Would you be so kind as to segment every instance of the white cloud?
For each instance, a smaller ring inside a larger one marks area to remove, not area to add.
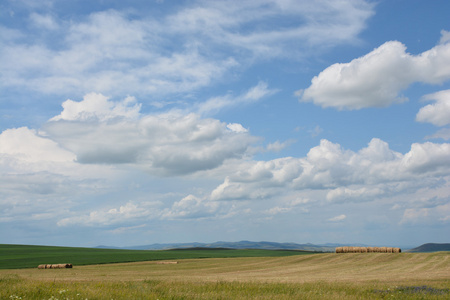
[[[444,44],[450,41],[450,32],[445,30],[443,30],[442,29],[441,34],[440,44]]]
[[[204,102],[198,104],[194,107],[194,111],[195,111],[202,115],[210,115],[216,113],[221,110],[232,107],[236,107],[242,105],[246,105],[260,100],[265,97],[275,94],[278,91],[274,89],[269,89],[267,83],[263,82],[259,82],[257,85],[251,88],[246,92],[242,94],[235,97],[231,95],[222,96],[211,98]]]
[[[450,144],[436,144],[428,142],[421,144],[412,144],[410,152],[403,154],[390,150],[388,144],[378,139],[373,139],[368,146],[357,152],[342,149],[339,144],[334,144],[326,140],[322,140],[319,146],[312,148],[305,158],[281,158],[266,162],[258,161],[242,164],[241,168],[226,178],[224,182],[212,191],[210,197],[214,200],[241,200],[262,199],[288,193],[299,193],[306,190],[322,190],[326,192],[324,198],[332,202],[367,201],[408,190],[417,190],[428,184],[430,180],[434,182],[443,176],[450,176]]]
[[[272,143],[268,144],[266,148],[268,152],[269,151],[278,152],[282,150],[290,145],[296,141],[293,140],[287,140],[289,141],[279,142],[281,141],[276,141]]]
[[[344,187],[339,187],[328,192],[326,197],[327,201],[334,202],[345,202],[353,200],[353,201],[358,202],[364,201],[373,200],[374,197],[382,195],[387,192],[377,187],[371,188],[363,187],[355,189]]]
[[[52,16],[48,15],[43,15],[35,13],[30,14],[30,19],[34,25],[41,28],[50,30],[54,30],[58,29],[59,26],[53,18]]]
[[[112,102],[100,94],[89,94],[80,102],[67,101],[63,104],[64,110],[60,115],[50,120],[44,127],[49,136],[63,147],[73,152],[76,156],[79,163],[98,164],[117,164],[124,163],[133,164],[154,174],[164,175],[173,174],[186,174],[218,167],[227,159],[238,158],[244,155],[250,145],[256,141],[240,124],[229,125],[214,119],[202,119],[196,114],[183,115],[176,113],[168,113],[156,115],[139,115],[140,105],[136,104],[128,98],[118,102]]]
[[[135,99],[132,97],[128,97],[121,102],[113,102],[103,95],[96,93],[91,93],[84,96],[83,100],[79,102],[76,102],[69,99],[62,103],[63,110],[61,114],[50,119],[50,121],[57,121],[61,120],[72,121],[87,121],[91,120],[103,122],[116,118],[136,119],[139,117],[139,113],[141,106],[140,104],[130,105],[135,103]]]
[[[240,124],[238,123],[229,123],[227,126],[227,128],[234,132],[239,133],[244,133],[249,131]]]
[[[450,79],[450,43],[446,42],[416,56],[406,53],[406,47],[398,41],[389,41],[362,57],[353,60],[349,63],[337,63],[327,68],[312,79],[311,86],[304,90],[297,92],[302,102],[312,102],[323,107],[333,107],[339,109],[359,109],[369,107],[382,107],[408,100],[399,93],[413,83],[418,82],[433,84],[438,84]]]
[[[160,210],[150,207],[143,207],[131,202],[127,202],[126,204],[118,208],[112,208],[108,210],[103,210],[93,211],[86,215],[73,216],[61,219],[57,223],[58,226],[81,225],[86,226],[105,226],[123,224],[131,221],[134,222],[139,219],[147,219],[158,216]]]
[[[13,129],[8,129],[0,133],[0,155],[18,159],[25,162],[72,162],[76,157],[70,152],[59,147],[57,143],[44,136],[40,136],[36,131],[25,127]]]
[[[425,137],[427,139],[437,139],[450,140],[450,128],[445,128],[438,130],[435,134]]]
[[[172,219],[183,218],[181,219],[189,218],[193,218],[197,219],[215,216],[220,208],[221,204],[217,202],[211,201],[204,198],[199,198],[193,195],[188,195],[179,201],[174,203],[171,208],[166,210],[163,214],[162,218],[168,219]]]
[[[426,95],[422,98],[428,100],[435,100],[435,104],[430,104],[420,109],[416,116],[416,121],[423,122],[427,122],[437,126],[444,126],[450,124],[450,90],[444,90],[439,92],[431,94]]]
[[[338,6],[328,1],[312,4],[308,1],[295,2],[266,1],[238,3],[196,1],[160,16],[146,14],[142,17],[115,10],[99,11],[67,21],[62,16],[32,13],[29,20],[44,30],[38,35],[9,30],[7,35],[0,35],[0,82],[3,87],[19,87],[50,94],[85,93],[94,91],[114,96],[130,94],[159,96],[194,91],[218,81],[228,72],[238,67],[248,66],[256,60],[284,56],[296,57],[308,51],[304,45],[314,46],[314,51],[338,44],[352,42],[363,29],[367,20],[373,13],[373,5],[361,0],[341,1]],[[267,18],[289,20],[280,26],[275,22],[267,22]],[[260,89],[249,92],[248,97],[260,97]],[[53,43],[55,35],[65,37]]]
[[[340,222],[346,219],[346,215],[342,214],[343,215],[340,215],[333,217],[327,220],[330,222]]]

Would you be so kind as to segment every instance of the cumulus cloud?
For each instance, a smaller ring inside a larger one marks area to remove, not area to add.
[[[423,122],[427,122],[437,126],[444,126],[450,124],[450,90],[445,90],[435,93],[426,95],[422,98],[425,100],[434,100],[435,102],[434,104],[430,104],[420,109],[416,116],[416,121]]]
[[[181,219],[189,218],[193,218],[197,219],[215,216],[219,209],[221,205],[220,203],[211,201],[205,198],[200,198],[193,195],[188,195],[179,201],[175,202],[170,209],[165,210],[162,217],[166,219],[174,219],[183,218]]]
[[[426,180],[450,175],[450,144],[436,144],[428,142],[421,144],[413,144],[410,151],[404,154],[391,150],[386,142],[378,139],[372,139],[368,146],[356,152],[345,150],[339,145],[323,139],[319,146],[312,148],[304,158],[285,158],[268,161],[257,161],[243,165],[241,169],[228,177],[212,191],[210,197],[214,200],[239,200],[264,199],[287,191],[318,190],[326,191],[325,197],[329,202],[368,201],[394,193],[398,193],[399,189],[418,189],[425,184]]]
[[[76,156],[75,154],[63,148],[42,132],[24,127],[8,129],[0,133],[0,209],[3,213],[0,222],[34,221],[32,220],[46,221],[66,212],[71,202],[78,197],[87,197],[91,194],[95,194],[110,188],[110,182],[119,173],[114,169],[108,166],[80,165],[75,162]]]
[[[352,200],[356,202],[366,201],[371,200],[376,196],[380,196],[387,192],[380,188],[375,187],[371,188],[363,187],[354,189],[346,187],[340,187],[335,189],[331,190],[327,193],[326,199],[331,202],[347,202]]]
[[[109,101],[109,98],[101,94],[95,93],[91,93],[84,96],[83,100],[79,102],[68,100],[62,103],[63,110],[61,114],[50,119],[50,121],[57,121],[61,120],[72,121],[82,121],[97,120],[103,122],[116,118],[137,119],[139,116],[139,112],[141,108],[141,104],[135,104],[135,97],[128,97],[120,102]]]
[[[58,144],[47,137],[38,134],[36,130],[31,129],[24,127],[20,127],[22,128],[8,129],[0,133],[0,154],[4,158],[8,157],[12,159],[19,159],[26,162],[72,162],[75,158],[74,154],[66,150],[61,148]]]
[[[310,87],[302,91],[297,92],[302,102],[312,102],[323,107],[333,107],[339,109],[358,109],[370,107],[381,107],[388,106],[394,103],[398,103],[408,100],[399,93],[414,82],[420,82],[432,84],[438,84],[450,79],[450,68],[448,62],[450,58],[450,43],[444,42],[418,55],[412,55],[406,52],[406,46],[397,41],[389,41],[367,54],[348,63],[337,63],[327,68],[312,79]]]
[[[250,145],[256,141],[241,124],[226,124],[214,119],[203,119],[195,114],[166,113],[154,115],[139,115],[140,105],[134,103],[134,99],[127,98],[123,101],[115,102],[110,101],[101,94],[88,94],[82,102],[66,101],[63,105],[64,109],[60,115],[52,119],[43,127],[53,140],[76,155],[77,162],[91,164],[135,164],[144,169],[155,174],[165,175],[174,174],[186,174],[218,167],[227,159],[238,158],[244,155]]]

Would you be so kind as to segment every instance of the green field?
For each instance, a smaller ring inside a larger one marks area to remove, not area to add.
[[[325,253],[302,255],[278,256],[289,252],[268,251],[264,257],[251,256],[252,251],[247,251],[248,257],[206,258],[187,258],[186,254],[202,256],[202,250],[168,251],[178,257],[170,257],[171,261],[176,260],[178,264],[160,264],[156,261],[142,261],[130,263],[101,264],[93,265],[74,265],[73,269],[49,269],[41,270],[36,268],[8,269],[0,270],[0,299],[172,299],[450,299],[450,252],[422,253],[355,253],[343,254]],[[247,253],[227,250],[207,250],[219,253]],[[94,249],[94,253],[106,249]],[[120,251],[111,253],[129,253]]]
[[[69,263],[79,266],[83,265],[115,263],[144,261],[167,260],[195,258],[219,258],[242,257],[268,257],[287,256],[313,253],[314,252],[279,250],[281,251],[250,249],[243,250],[225,249],[185,249],[152,251],[148,250],[132,250],[110,249],[40,246],[14,245],[0,244],[0,269],[8,269],[31,268],[36,267],[40,264],[46,264]]]

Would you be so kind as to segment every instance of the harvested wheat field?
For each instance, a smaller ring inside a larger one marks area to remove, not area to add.
[[[127,299],[118,294],[117,287],[128,288],[135,292],[146,290],[145,299],[165,299],[164,294],[167,298],[206,299],[210,298],[219,299],[241,298],[256,299],[284,299],[300,297],[300,291],[305,288],[309,294],[304,294],[305,298],[320,299],[324,292],[329,292],[328,297],[338,299],[382,298],[399,288],[400,295],[409,289],[418,291],[418,295],[410,294],[407,299],[416,297],[436,297],[444,299],[449,296],[450,280],[450,255],[447,251],[437,253],[408,253],[394,254],[372,253],[367,254],[351,253],[346,255],[332,254],[319,254],[269,258],[265,257],[249,258],[191,259],[180,260],[177,264],[164,264],[153,262],[126,263],[105,265],[75,266],[71,269],[59,269],[41,270],[37,269],[1,270],[0,277],[16,280],[18,286],[35,286],[52,284],[64,290],[77,290],[81,296],[84,287],[88,287],[91,292],[99,289],[97,296],[89,296],[99,299],[106,297],[101,291],[107,290],[105,295],[116,295],[113,299]],[[1,294],[2,298],[8,297],[15,292],[11,291]],[[150,291],[156,292],[155,297],[150,297]],[[132,297],[143,297],[137,294]],[[265,290],[272,286],[271,291]]]

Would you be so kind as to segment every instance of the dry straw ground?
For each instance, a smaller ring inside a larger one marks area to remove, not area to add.
[[[84,266],[71,269],[58,269],[42,270],[36,269],[0,270],[1,299],[13,296],[26,297],[26,293],[20,295],[20,289],[34,289],[28,295],[41,294],[40,300],[47,297],[53,286],[53,293],[64,290],[66,294],[64,299],[81,299],[76,296],[92,299],[126,299],[130,296],[145,299],[226,299],[234,298],[259,299],[320,299],[324,297],[338,299],[383,298],[391,297],[409,299],[448,299],[450,284],[450,253],[445,252],[437,253],[415,253],[387,254],[377,253],[319,254],[271,258],[188,259],[178,261],[178,264],[159,264],[152,262]]]

